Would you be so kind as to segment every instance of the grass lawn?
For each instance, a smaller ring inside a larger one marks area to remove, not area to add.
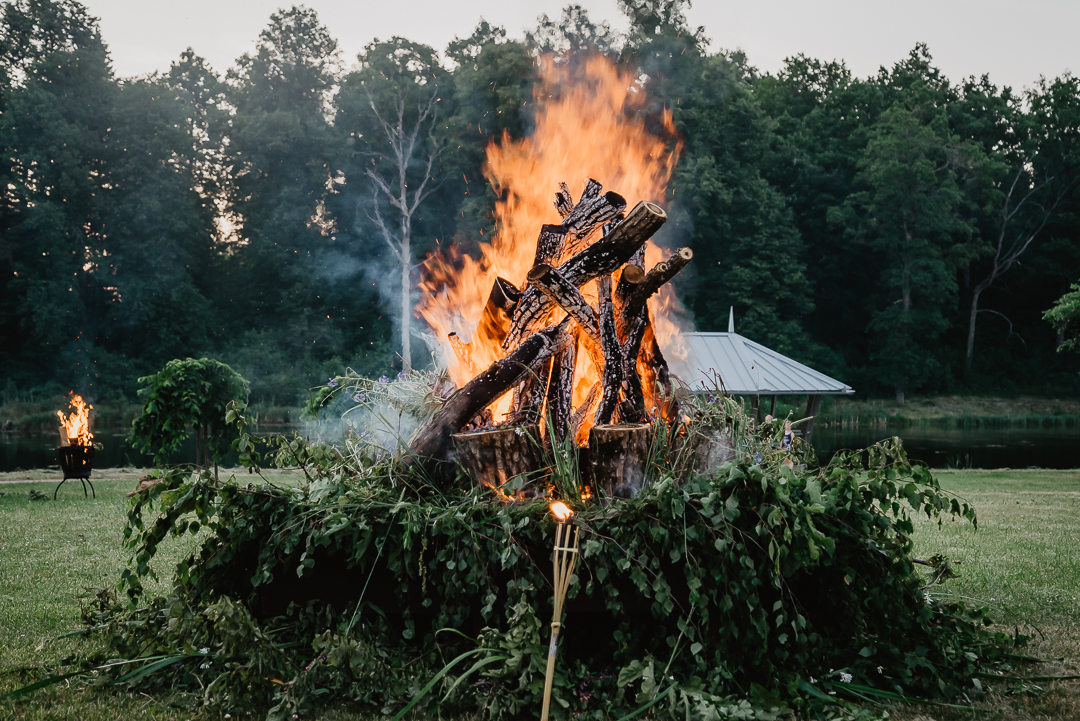
[[[1052,660],[1039,664],[1019,663],[1010,673],[1016,676],[1080,675],[1080,471],[941,471],[942,485],[972,501],[979,513],[979,531],[964,523],[918,523],[916,539],[920,558],[940,553],[960,562],[960,576],[934,592],[940,596],[954,594],[990,608],[1001,629],[1033,637],[1024,654]],[[0,695],[34,681],[72,655],[87,655],[101,648],[98,642],[77,637],[54,641],[58,635],[80,628],[79,599],[90,588],[113,585],[126,558],[119,546],[124,516],[124,494],[135,486],[140,471],[103,471],[96,481],[97,499],[84,499],[79,484],[65,483],[56,502],[51,501],[55,472],[0,474],[0,635]],[[174,699],[95,691],[83,679],[73,679],[16,702],[0,702],[0,718],[105,720],[122,719],[221,719],[221,714],[173,704]],[[922,705],[889,708],[890,718],[913,721],[983,718],[1006,719],[1080,719],[1080,681],[1026,683],[987,680],[991,695],[978,714]],[[186,549],[176,542],[158,551],[164,575]],[[326,721],[356,718],[343,710],[328,710],[317,717]],[[47,493],[50,500],[30,500],[30,490]]]

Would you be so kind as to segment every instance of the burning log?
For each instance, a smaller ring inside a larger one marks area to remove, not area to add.
[[[596,344],[600,344],[599,326],[596,314],[576,286],[565,279],[557,270],[546,264],[533,266],[527,276],[530,286],[534,286],[563,309]]]
[[[522,296],[522,292],[510,282],[498,276],[494,283],[484,310],[475,332],[474,337],[501,343],[505,337],[511,326],[511,319]]]
[[[570,231],[570,242],[569,253],[578,252],[582,242],[598,227],[618,216],[626,207],[626,200],[619,193],[609,192],[601,194],[602,185],[593,179],[589,179],[578,201],[564,218],[562,225]],[[564,183],[560,188],[566,188]]]
[[[550,264],[557,263],[562,255],[565,242],[569,233],[569,229],[559,225],[543,225],[537,242],[533,265]]]
[[[642,309],[646,307],[648,299],[687,265],[693,257],[693,251],[689,248],[681,248],[667,261],[656,264],[634,288],[627,298],[619,320],[620,337],[624,337],[630,325],[637,318]]]
[[[655,204],[644,201],[637,205],[625,219],[606,236],[577,253],[557,268],[560,275],[573,285],[580,287],[589,281],[617,270],[653,235],[666,220],[666,213]],[[545,323],[555,303],[538,289],[529,287],[522,295],[515,309],[511,326],[503,343],[504,349],[512,348]]]
[[[638,371],[638,358],[645,329],[650,326],[647,308],[643,308],[634,322],[628,330],[626,339],[620,348],[620,359],[622,366],[622,390],[625,400],[619,407],[619,416],[620,422],[642,423],[646,420],[647,416],[641,378]]]
[[[551,366],[550,357],[534,372],[528,373],[515,389],[508,420],[516,424],[524,423],[538,423],[541,419]]]
[[[565,349],[553,356],[549,383],[547,389],[547,412],[551,422],[551,430],[554,437],[564,438],[574,432],[574,426],[572,420],[572,398],[574,386],[574,377],[576,361],[577,343],[573,340]]]
[[[598,382],[593,384],[586,398],[580,406],[574,412],[572,416],[570,425],[572,434],[576,437],[584,422],[591,412],[600,395],[601,387],[601,383]]]
[[[649,409],[655,408],[660,417],[669,420],[676,418],[678,414],[678,405],[670,375],[669,367],[656,339],[655,334],[650,323],[646,329],[638,359],[640,368],[644,369],[643,378],[645,387],[651,389],[652,396],[650,400]]]
[[[457,456],[472,478],[481,479],[489,485],[496,487],[502,486],[514,478],[525,476],[543,467],[543,454],[540,444],[539,425],[509,427],[470,433],[453,434],[453,440]]]
[[[565,219],[572,210],[574,205],[571,193],[568,186],[565,182],[560,182],[559,185],[560,190],[556,192],[556,198],[554,204],[561,217]]]
[[[623,367],[620,343],[616,333],[612,295],[612,281],[610,275],[604,275],[598,281],[600,337],[604,356],[604,365],[602,383],[602,395],[594,419],[597,425],[610,423],[619,400],[619,393],[622,383],[622,371]]]
[[[608,496],[631,498],[639,492],[643,484],[651,440],[651,425],[645,424],[621,425],[598,425],[591,429],[589,436],[589,459],[594,481],[597,487],[604,488]]]
[[[525,374],[536,371],[547,359],[567,346],[573,336],[568,332],[569,318],[559,324],[534,333],[507,356],[491,364],[488,369],[474,378],[450,397],[439,411],[418,431],[411,445],[409,464],[416,458],[445,460],[452,434],[457,432],[467,422],[522,380]]]

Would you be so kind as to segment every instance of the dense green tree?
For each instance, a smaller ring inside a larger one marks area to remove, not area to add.
[[[97,25],[76,2],[27,1],[4,4],[0,59],[10,84],[5,90],[3,114],[0,118],[0,140],[6,161],[0,168],[0,187],[5,196],[0,212],[0,255],[7,259],[0,295],[5,365],[21,376],[35,380],[51,376],[70,387],[77,382],[82,390],[92,389],[95,374],[93,308],[101,299],[104,285],[94,273],[93,257],[104,240],[106,166],[113,100],[117,92]],[[59,368],[58,357],[66,352],[70,362]]]
[[[846,235],[855,243],[866,243],[883,261],[878,281],[880,289],[868,329],[876,341],[870,356],[879,376],[895,388],[897,403],[903,403],[906,389],[920,386],[942,364],[932,351],[933,343],[948,326],[943,307],[957,293],[955,269],[962,252],[963,239],[973,231],[962,213],[963,197],[957,179],[961,150],[952,144],[944,114],[923,108],[927,116],[920,118],[917,113],[897,105],[884,114],[860,160],[856,185],[862,189],[848,196],[844,206],[830,215],[831,221],[844,226]]]
[[[709,89],[698,93],[676,117],[686,141],[686,152],[679,166],[675,197],[690,227],[699,290],[691,296],[691,307],[701,330],[725,330],[730,305],[735,307],[739,332],[786,353],[807,359],[813,353],[799,318],[813,310],[811,289],[805,270],[801,238],[783,196],[761,175],[761,163],[771,144],[772,122],[764,113],[751,94],[743,69],[735,62],[719,55],[704,61],[700,87]]]

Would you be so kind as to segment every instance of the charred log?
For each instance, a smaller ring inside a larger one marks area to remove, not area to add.
[[[616,334],[612,293],[612,282],[610,274],[600,277],[598,284],[599,320],[601,344],[604,356],[604,365],[602,381],[602,395],[595,414],[594,421],[597,425],[610,424],[619,400],[619,395],[622,384],[622,361],[621,346]]]
[[[493,285],[485,308],[473,337],[501,343],[510,329],[515,310],[522,296],[521,292],[512,283],[498,276]]]
[[[558,267],[558,271],[568,282],[579,287],[593,279],[617,270],[661,227],[667,217],[663,210],[654,204],[643,201],[636,206],[627,217],[610,234],[576,254]],[[514,313],[512,325],[502,346],[508,349],[514,347],[532,332],[543,325],[555,304],[537,288],[528,288],[521,297]]]
[[[535,424],[540,422],[546,393],[551,365],[550,357],[534,372],[528,373],[515,389],[508,419],[511,423],[518,424],[522,423]]]
[[[565,319],[562,323],[534,333],[507,356],[497,361],[450,397],[439,411],[418,431],[411,445],[409,463],[418,458],[425,459],[445,460],[451,436],[482,410],[522,380],[525,374],[537,370],[548,358],[567,347],[573,335],[568,333],[569,319]]]
[[[558,225],[543,225],[537,241],[533,265],[548,264],[557,264],[562,255],[565,243],[569,232],[568,228]]]
[[[527,276],[530,286],[534,286],[563,309],[595,343],[600,343],[599,327],[596,313],[582,295],[577,286],[566,280],[557,270],[546,264],[533,266]]]
[[[547,414],[550,418],[552,434],[557,438],[564,438],[573,432],[572,415],[572,399],[574,387],[574,375],[576,362],[577,342],[571,342],[568,346],[553,357],[547,392]]]
[[[638,284],[627,299],[619,320],[619,326],[620,336],[624,336],[629,325],[637,318],[642,308],[646,306],[648,299],[687,265],[693,257],[693,251],[689,248],[681,248],[666,261],[658,264],[646,274],[642,282]]]

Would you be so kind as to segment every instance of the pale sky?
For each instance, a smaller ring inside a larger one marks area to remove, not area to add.
[[[692,26],[704,25],[713,50],[741,48],[760,71],[777,71],[785,57],[800,53],[825,60],[842,59],[857,76],[865,76],[904,57],[917,41],[927,43],[937,65],[954,81],[968,75],[988,73],[993,83],[1020,88],[1031,85],[1041,74],[1051,79],[1068,70],[1080,74],[1080,0],[1031,0],[1021,3],[998,0],[762,0],[738,2],[727,0],[697,0],[686,14]],[[189,45],[221,74],[243,53],[251,50],[273,11],[294,3],[278,0],[187,0],[183,2],[152,0],[83,0],[91,13],[99,18],[117,75],[127,76],[165,70]],[[481,17],[520,38],[542,12],[557,18],[566,0],[307,0],[342,48],[345,65],[352,65],[359,50],[373,39],[400,35],[442,50],[455,36],[468,37]],[[627,26],[614,0],[578,0],[595,23],[606,19],[616,31]]]

